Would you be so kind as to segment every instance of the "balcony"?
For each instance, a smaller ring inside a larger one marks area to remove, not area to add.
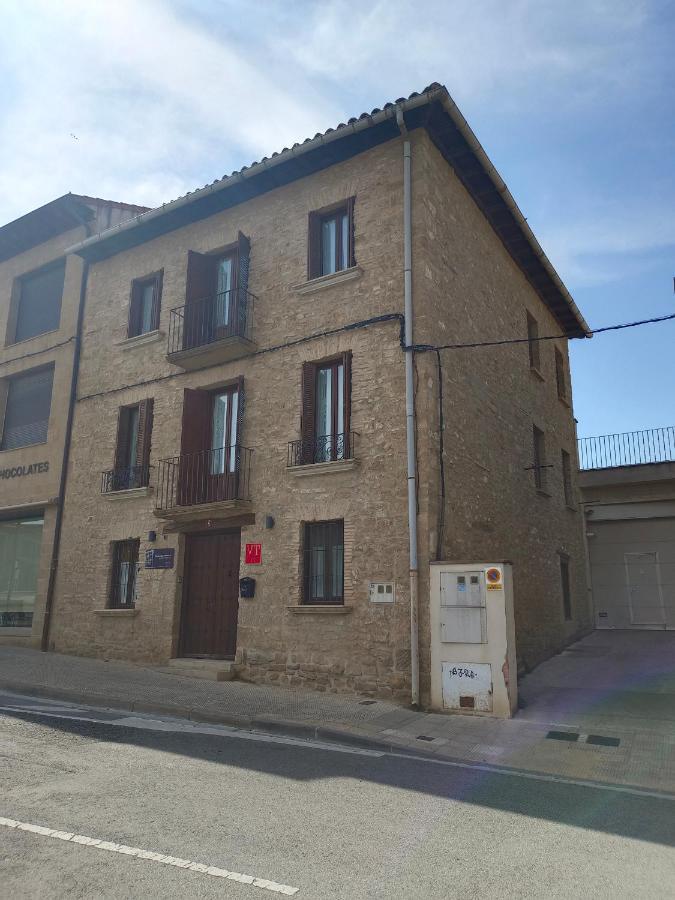
[[[234,289],[189,303],[171,310],[168,337],[167,359],[172,363],[188,370],[237,359],[257,350],[251,338],[255,301],[254,295],[242,289]]]
[[[671,462],[675,461],[675,425],[667,427],[584,438],[578,440],[580,470],[592,470]]]
[[[322,471],[345,470],[353,467],[357,463],[356,452],[356,441],[359,435],[355,432],[348,432],[343,434],[318,436],[310,440],[299,440],[288,443],[287,468],[295,474],[317,474]]]
[[[116,469],[105,471],[101,473],[101,493],[104,495],[135,490],[141,488],[147,488],[149,484],[150,466],[144,465],[120,469]]]
[[[249,491],[252,450],[238,445],[225,448],[204,450],[160,460],[158,464],[155,513],[158,517],[179,520],[189,520],[202,517],[227,516],[248,508],[250,498]]]

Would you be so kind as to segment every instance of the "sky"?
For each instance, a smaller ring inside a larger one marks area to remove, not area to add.
[[[375,2],[284,0],[114,0],[0,0],[0,225],[69,191],[154,207],[338,123],[438,81],[445,84],[510,189],[542,245],[592,327],[675,313],[675,0],[424,0],[379,0]],[[580,437],[675,424],[674,321],[571,342],[575,413]]]

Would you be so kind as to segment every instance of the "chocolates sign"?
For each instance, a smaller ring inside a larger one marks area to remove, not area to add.
[[[26,465],[22,465],[10,468],[0,469],[0,479],[8,479],[46,473],[49,471],[49,462],[45,461]]]

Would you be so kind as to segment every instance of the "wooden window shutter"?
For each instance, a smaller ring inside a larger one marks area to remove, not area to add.
[[[237,409],[236,432],[236,444],[242,444],[243,426],[243,422],[245,407],[244,376],[238,376],[237,383],[238,402]]]
[[[321,217],[315,212],[310,212],[308,222],[308,279],[317,278],[321,273]]]
[[[186,284],[186,305],[215,295],[215,258],[195,251],[188,251],[187,279]]]
[[[151,446],[151,440],[153,420],[153,399],[151,398],[142,401],[139,405],[139,415],[137,452],[136,457],[138,466],[142,467],[141,478],[141,486],[147,485],[149,480],[149,470]]]
[[[159,329],[161,307],[161,303],[163,284],[163,269],[157,273],[155,280],[153,302],[153,330]]]
[[[238,236],[238,261],[236,286],[244,293],[248,291],[250,260],[250,251],[251,247],[249,238],[239,231]]]
[[[316,377],[317,367],[315,363],[305,361],[302,368],[302,417],[301,421],[302,455],[303,464],[314,461],[315,423],[316,389]]]
[[[193,389],[185,389],[182,419],[181,444],[181,455],[209,449],[211,441],[212,399],[211,395],[206,391]]]
[[[355,250],[355,228],[354,217],[355,197],[351,196],[347,201],[346,206],[346,212],[348,219],[348,236],[349,242],[347,256],[347,266],[352,267],[356,265]]]
[[[128,408],[120,407],[118,413],[117,432],[114,463],[114,470],[122,470],[126,465],[127,453],[129,438],[129,421]]]
[[[349,441],[349,432],[351,428],[352,408],[352,354],[351,350],[347,350],[347,352],[342,354],[342,366],[345,380],[344,387],[344,399],[345,419],[343,425],[345,437],[345,447],[346,449]]]

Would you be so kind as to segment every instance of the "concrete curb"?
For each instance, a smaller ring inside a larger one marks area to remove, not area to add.
[[[305,740],[321,741],[383,752],[399,752],[403,750],[417,756],[436,758],[434,754],[387,741],[331,726],[285,719],[274,719],[263,716],[243,716],[228,712],[139,699],[122,699],[98,693],[2,680],[0,684],[0,690],[27,696],[60,701],[99,708],[175,717],[205,724],[217,724],[245,730],[253,730]]]

